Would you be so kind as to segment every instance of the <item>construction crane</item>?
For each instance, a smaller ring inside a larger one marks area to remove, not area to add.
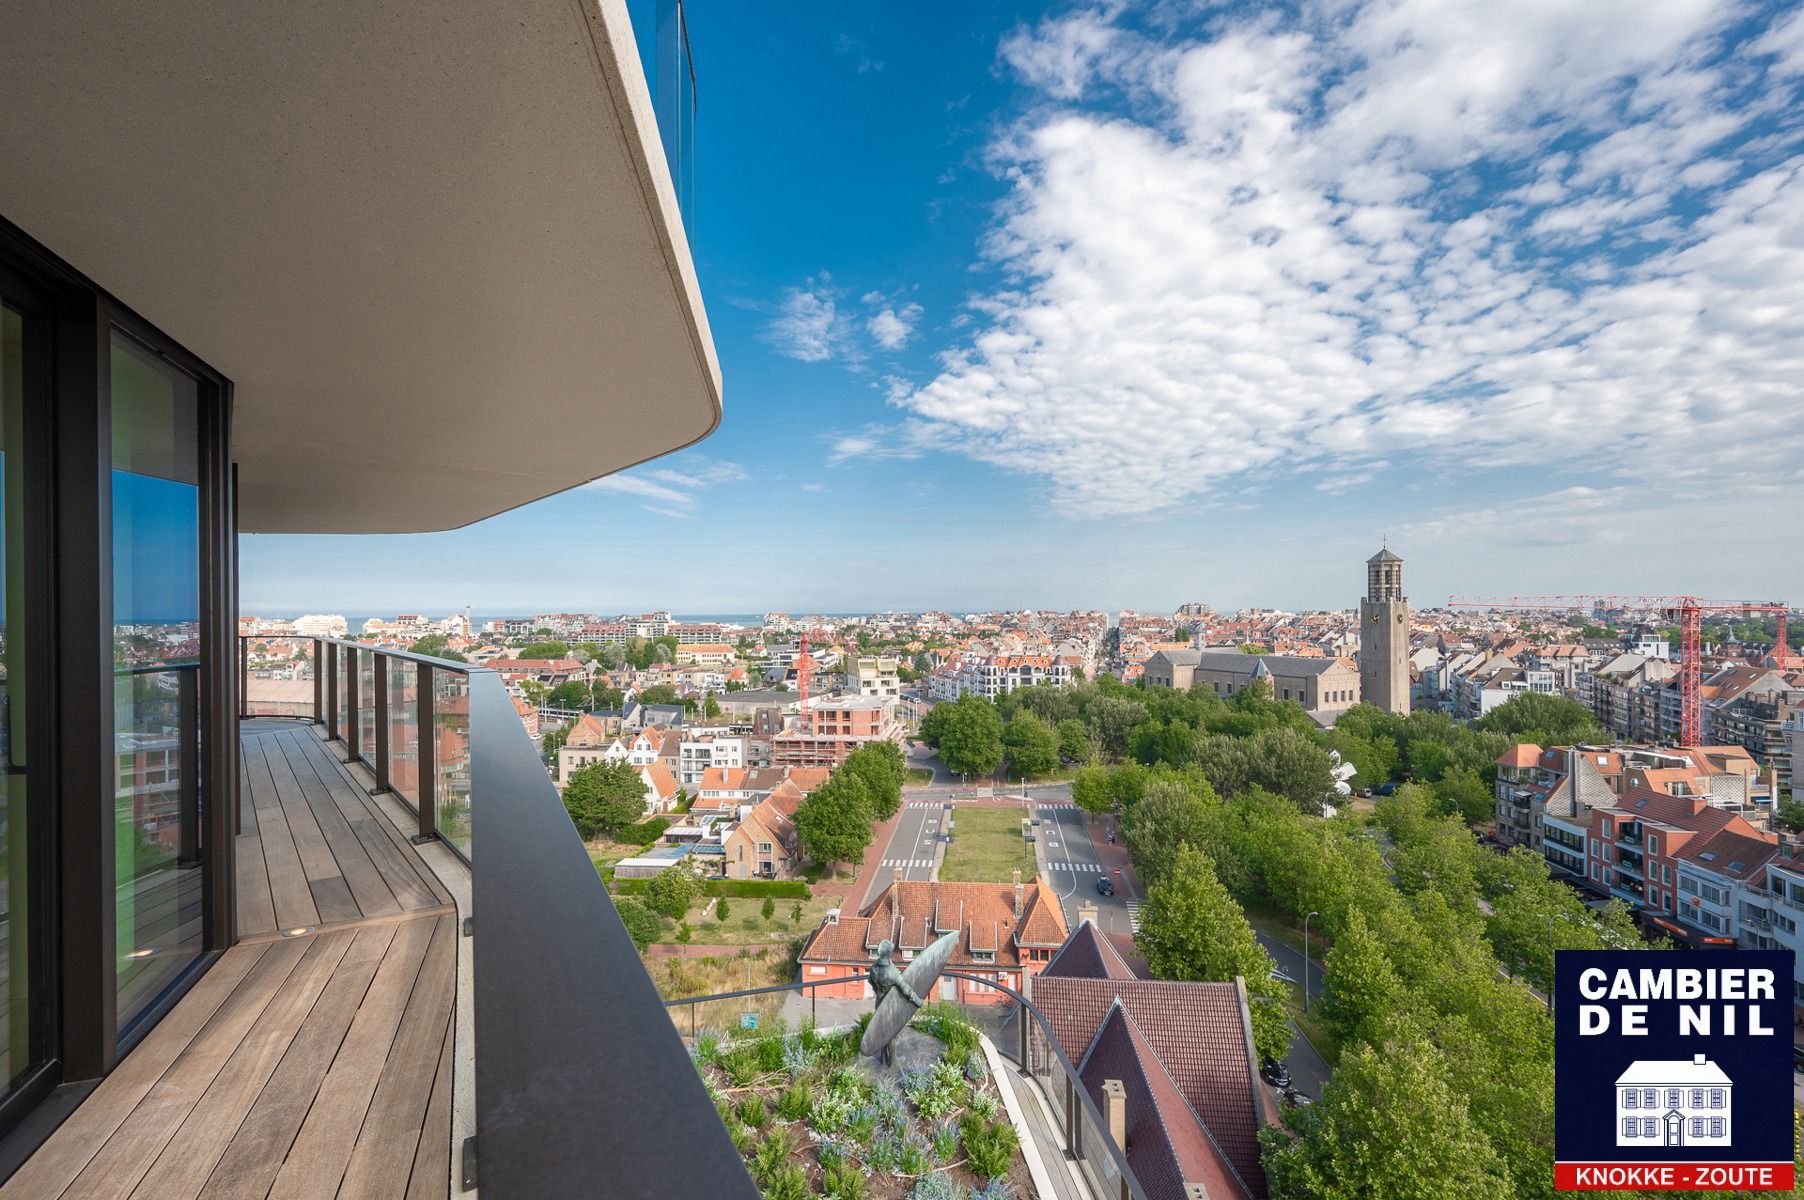
[[[1727,613],[1750,617],[1775,614],[1778,634],[1773,658],[1780,669],[1790,669],[1800,663],[1790,655],[1787,633],[1789,604],[1773,601],[1727,603],[1707,601],[1693,596],[1583,594],[1498,597],[1449,597],[1449,607],[1503,610],[1576,610],[1588,613],[1602,609],[1659,610],[1663,619],[1676,623],[1681,631],[1680,685],[1681,689],[1681,745],[1694,746],[1702,742],[1701,697],[1701,624],[1705,613]]]
[[[799,700],[799,727],[803,733],[813,733],[812,717],[808,707],[810,676],[812,665],[809,630],[804,629],[800,638],[797,657],[795,661]]]

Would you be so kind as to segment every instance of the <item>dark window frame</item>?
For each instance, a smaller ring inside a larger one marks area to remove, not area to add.
[[[48,377],[30,382],[47,393],[48,411],[30,433],[49,468],[29,543],[46,567],[34,597],[32,662],[36,675],[30,710],[31,811],[39,834],[28,851],[34,928],[45,968],[33,977],[32,1004],[43,1003],[44,1063],[0,1104],[0,1179],[4,1179],[183,996],[236,938],[233,864],[237,818],[236,537],[235,482],[231,460],[232,382],[13,224],[0,217],[0,281],[8,298],[45,324],[48,346],[33,358]],[[199,702],[203,801],[200,835],[203,852],[203,953],[124,1030],[116,1029],[112,792],[113,724],[110,348],[115,329],[197,382],[201,420],[201,637],[208,657]]]

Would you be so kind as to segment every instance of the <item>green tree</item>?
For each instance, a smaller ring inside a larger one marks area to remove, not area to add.
[[[548,732],[543,735],[541,745],[542,753],[548,763],[555,763],[557,753],[562,747],[576,724],[576,720],[571,720]]]
[[[1355,908],[1347,914],[1344,926],[1325,957],[1321,1011],[1344,1045],[1368,1036],[1374,1024],[1398,1009],[1404,989],[1382,942],[1367,923],[1364,913]]]
[[[646,789],[637,769],[625,762],[603,762],[584,767],[572,774],[563,791],[563,802],[584,841],[591,840],[601,833],[610,833],[641,818],[646,809]]]
[[[638,699],[641,704],[654,705],[673,705],[681,702],[674,686],[669,684],[658,684],[646,688],[639,693]]]
[[[730,915],[730,905],[727,897],[723,896],[717,900],[715,908],[715,916],[717,921],[725,922]]]
[[[1804,802],[1800,802],[1793,796],[1788,796],[1778,807],[1773,819],[1773,825],[1790,832],[1804,832]]]
[[[1167,877],[1187,848],[1206,849],[1215,844],[1214,819],[1221,803],[1205,782],[1194,788],[1177,779],[1161,779],[1148,784],[1139,802],[1132,807],[1122,821],[1123,838],[1139,874],[1149,888]]]
[[[1491,789],[1476,771],[1462,766],[1449,770],[1431,786],[1444,814],[1457,815],[1470,826],[1485,823],[1494,813],[1494,801]]]
[[[551,690],[546,698],[547,704],[552,707],[571,709],[588,709],[593,702],[593,693],[588,683],[580,679],[570,679]]]
[[[1044,720],[1030,712],[1023,712],[1007,725],[1002,734],[1003,748],[1013,769],[1024,776],[1045,774],[1057,769],[1060,761],[1058,743],[1053,730]]]
[[[521,659],[552,660],[566,659],[570,657],[570,648],[567,642],[556,640],[542,640],[533,642],[521,648],[516,657]]]
[[[1258,942],[1242,910],[1218,878],[1213,863],[1202,850],[1180,845],[1163,877],[1149,886],[1136,942],[1147,956],[1154,978],[1189,981],[1227,981],[1242,977],[1250,999],[1255,1046],[1261,1057],[1284,1058],[1290,1041],[1289,1024],[1271,976],[1273,960]]]
[[[1074,763],[1090,764],[1100,757],[1100,747],[1081,720],[1074,718],[1068,718],[1057,722],[1056,731],[1059,753],[1065,759]]]
[[[643,893],[644,903],[649,909],[675,920],[681,920],[700,890],[701,884],[694,872],[684,865],[679,864],[665,869],[647,881]]]
[[[1532,741],[1542,745],[1567,745],[1608,741],[1610,737],[1582,704],[1567,697],[1547,693],[1521,692],[1472,723],[1477,731],[1505,734],[1515,740]]]
[[[522,695],[528,702],[536,707],[541,706],[545,703],[550,691],[548,685],[536,679],[521,679],[519,685]]]
[[[651,942],[663,931],[659,916],[633,896],[616,897],[614,903],[616,911],[638,950],[643,953]]]
[[[851,752],[837,773],[852,773],[864,784],[870,819],[880,821],[893,817],[900,808],[902,787],[906,779],[906,758],[900,747],[893,742],[881,741],[868,743]]]
[[[964,775],[983,776],[993,773],[1001,763],[1003,754],[1003,722],[994,705],[980,695],[968,694],[949,706],[951,711],[941,732],[938,744],[941,759],[951,771]],[[948,706],[942,705],[935,708],[934,713]]]
[[[766,896],[761,907],[761,914],[764,920],[768,922],[774,918],[775,910],[775,905],[774,898]]]
[[[1144,701],[1123,695],[1101,694],[1090,701],[1084,719],[1101,746],[1104,753],[1117,761],[1128,753],[1130,738],[1134,728],[1148,716]]]
[[[450,648],[447,636],[443,634],[433,633],[424,636],[414,642],[410,648],[410,653],[462,662],[468,661],[464,655]]]
[[[722,711],[720,705],[712,692],[706,694],[704,709],[704,715],[711,720],[720,717]]]
[[[1504,1200],[1516,1194],[1503,1162],[1471,1116],[1466,1098],[1454,1084],[1447,1057],[1421,1031],[1405,1028],[1379,1048],[1363,1043],[1344,1055],[1319,1102],[1293,1115],[1294,1140],[1275,1128],[1262,1133],[1263,1159],[1275,1200],[1360,1200],[1379,1196],[1391,1200]]]
[[[1072,783],[1072,799],[1077,806],[1093,816],[1101,815],[1113,810],[1115,806],[1115,796],[1111,787],[1110,770],[1096,765],[1079,768]]]
[[[839,771],[807,795],[798,806],[794,816],[797,836],[802,850],[813,860],[825,865],[842,862],[857,863],[873,839],[872,803],[863,780],[856,774]]]

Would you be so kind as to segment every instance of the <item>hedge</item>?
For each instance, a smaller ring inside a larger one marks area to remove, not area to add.
[[[612,839],[621,844],[643,847],[648,846],[657,841],[669,827],[671,823],[669,817],[657,816],[638,823],[624,826],[611,835]]]
[[[806,882],[799,880],[745,880],[711,879],[704,883],[704,894],[712,896],[738,898],[752,898],[771,897],[810,900],[812,893]]]
[[[790,881],[709,879],[704,881],[702,895],[735,898],[760,898],[767,897],[808,900],[813,896],[807,884],[799,880]],[[632,895],[641,893],[649,880],[644,878],[614,878],[611,886],[616,895]]]

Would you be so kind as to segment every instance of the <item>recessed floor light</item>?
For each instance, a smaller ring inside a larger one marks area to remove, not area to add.
[[[153,946],[139,949],[125,955],[126,959],[131,960],[150,958],[159,952],[159,948]]]
[[[284,937],[297,937],[306,935],[314,932],[316,927],[312,926],[302,926],[283,930],[281,935]]]

